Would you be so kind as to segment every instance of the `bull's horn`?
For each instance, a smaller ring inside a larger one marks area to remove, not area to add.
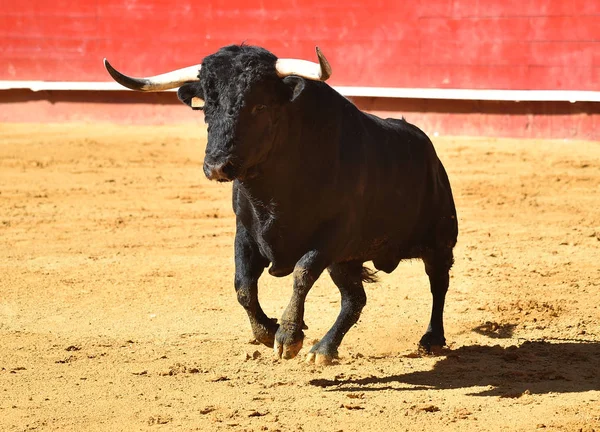
[[[159,75],[145,78],[136,78],[127,76],[115,70],[105,58],[104,65],[108,72],[114,80],[125,87],[133,90],[144,91],[148,92],[165,90],[179,87],[188,82],[199,81],[199,76],[201,65],[192,66],[180,69]]]
[[[316,52],[320,63],[297,59],[277,59],[276,66],[277,75],[282,78],[291,75],[297,75],[311,80],[324,81],[328,79],[332,74],[332,70],[329,63],[318,47],[316,47]]]

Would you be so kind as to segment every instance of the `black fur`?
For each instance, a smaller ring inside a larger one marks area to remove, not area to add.
[[[366,301],[362,283],[375,281],[375,273],[361,265],[371,260],[376,269],[390,273],[402,259],[420,258],[424,260],[434,299],[430,325],[420,344],[425,348],[445,343],[442,317],[444,300],[458,232],[455,207],[448,178],[430,140],[420,129],[402,119],[382,119],[363,112],[326,84],[297,77],[279,78],[275,71],[276,56],[261,48],[248,46],[229,46],[204,59],[199,82],[185,85],[179,90],[179,97],[186,104],[195,96],[205,99],[204,114],[209,127],[204,169],[207,176],[220,181],[233,181],[233,206],[237,220],[236,245],[236,288],[240,302],[248,312],[255,336],[267,345],[275,345],[282,358],[294,357],[302,343],[304,300],[314,282],[327,267],[342,295],[342,311],[332,329],[313,349],[313,353],[333,357],[345,333],[356,321]],[[263,269],[270,265],[269,273],[278,277],[294,273],[293,296],[278,326],[264,314],[258,302],[257,283]]]

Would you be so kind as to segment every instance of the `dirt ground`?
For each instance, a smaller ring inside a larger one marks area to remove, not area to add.
[[[339,309],[339,293],[325,274],[316,284],[307,300],[305,346],[296,360],[275,360],[269,348],[252,344],[247,316],[236,300],[233,287],[233,250],[234,220],[230,203],[231,184],[210,183],[201,173],[205,127],[82,125],[0,125],[0,431],[47,430],[74,431],[196,430],[203,431],[420,431],[425,430],[600,431],[600,142],[433,138],[451,179],[459,215],[460,232],[446,310],[446,330],[450,348],[437,356],[417,356],[415,347],[427,324],[431,301],[421,261],[403,262],[392,275],[380,274],[380,282],[367,287],[368,303],[359,323],[349,332],[340,349],[341,360],[328,368],[305,364],[304,359],[311,342],[325,334]],[[261,301],[268,314],[279,318],[292,293],[290,277],[277,279],[265,274],[261,280]]]

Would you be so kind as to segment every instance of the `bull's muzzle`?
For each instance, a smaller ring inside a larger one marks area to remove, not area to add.
[[[227,161],[220,163],[212,163],[205,161],[203,167],[204,172],[206,176],[209,180],[214,180],[222,182],[232,181],[235,177],[235,167],[231,161]]]

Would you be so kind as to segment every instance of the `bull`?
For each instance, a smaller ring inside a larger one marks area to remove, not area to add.
[[[422,259],[429,281],[433,300],[429,326],[418,344],[426,351],[445,345],[443,312],[458,231],[455,206],[448,177],[427,134],[403,119],[384,119],[362,111],[324,82],[332,74],[328,61],[317,47],[318,63],[295,59],[280,59],[261,47],[232,45],[204,58],[201,64],[148,78],[134,78],[121,74],[105,60],[105,66],[114,80],[131,90],[150,91],[178,88],[178,98],[191,108],[202,110],[209,130],[203,169],[207,179],[233,183],[232,198],[236,218],[235,249],[235,288],[238,300],[247,313],[255,340],[274,348],[277,358],[294,359],[303,345],[305,299],[316,280],[326,269],[341,295],[341,309],[332,327],[310,350],[306,361],[329,365],[338,355],[338,349],[345,335],[358,320],[367,299],[363,283],[375,281],[375,272],[363,265],[370,261],[376,269],[390,274],[403,259]],[[258,282],[266,267],[270,274],[277,277],[293,274],[293,294],[280,320],[268,318],[258,300]]]

